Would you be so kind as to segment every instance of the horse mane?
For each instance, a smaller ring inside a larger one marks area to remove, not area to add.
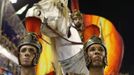
[[[70,16],[69,13],[70,15],[70,11],[68,7],[66,2],[62,0],[54,0],[55,3],[54,3],[60,11],[61,13],[65,18],[65,19],[69,20]]]

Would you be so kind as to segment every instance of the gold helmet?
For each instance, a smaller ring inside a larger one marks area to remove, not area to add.
[[[90,60],[87,52],[89,47],[94,44],[100,44],[105,50],[105,56],[103,60],[104,66],[104,68],[107,64],[107,51],[105,45],[104,47],[104,43],[101,38],[94,36],[92,36],[84,45],[84,55],[86,63],[87,68],[89,68],[90,64],[91,64],[91,60]]]
[[[71,18],[73,19],[77,17],[81,19],[82,19],[82,15],[80,11],[78,10],[76,10],[72,13]]]
[[[42,46],[40,42],[39,42],[36,34],[31,32],[32,33],[27,33],[21,40],[19,43],[18,48],[19,53],[20,52],[20,48],[25,45],[31,45],[37,48],[37,52],[35,58],[33,60],[32,64],[33,66],[37,64],[38,62],[39,57],[42,51]],[[20,64],[20,60],[19,58],[19,62]]]

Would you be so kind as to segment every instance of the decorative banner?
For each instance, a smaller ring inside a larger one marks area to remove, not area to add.
[[[83,18],[85,30],[86,29],[90,28],[91,29],[90,25],[95,25],[101,29],[102,29],[101,31],[103,35],[104,42],[106,46],[108,54],[107,56],[108,62],[108,66],[106,66],[105,71],[105,75],[119,75],[119,72],[122,61],[123,56],[124,52],[124,44],[122,38],[115,28],[113,24],[108,20],[102,17],[94,15],[89,15],[83,14]],[[96,27],[92,27],[92,30],[90,30],[87,32],[87,30],[83,33],[87,33],[83,35],[84,36],[84,40],[87,41],[88,38],[92,31],[93,30],[96,30],[93,32],[98,32]]]
[[[42,48],[42,52],[40,56],[39,62],[37,66],[37,71],[36,75],[54,75],[54,69],[52,64],[54,56],[53,55],[53,51],[52,46],[48,44],[44,41],[41,39],[38,40],[41,42],[43,50]],[[51,43],[51,42],[50,38],[44,35],[42,35],[42,38],[46,40],[50,43]]]

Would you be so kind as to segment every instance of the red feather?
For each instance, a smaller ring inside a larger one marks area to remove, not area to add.
[[[79,5],[78,0],[71,0],[71,9],[73,13],[75,10],[79,10]]]
[[[40,32],[41,20],[39,18],[33,17],[27,17],[25,23],[26,31],[29,32],[33,32],[39,34],[40,34]]]
[[[99,37],[100,33],[100,30],[98,26],[92,24],[88,26],[84,29],[83,36],[83,41],[85,42],[89,41],[87,40],[89,39],[93,36],[95,36]]]

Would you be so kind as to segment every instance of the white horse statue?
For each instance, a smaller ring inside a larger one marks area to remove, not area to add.
[[[71,72],[75,73],[88,75],[89,72],[88,71],[86,67],[86,66],[83,53],[83,45],[81,44],[72,44],[72,42],[79,43],[81,43],[82,42],[79,35],[78,31],[72,26],[71,27],[72,23],[70,16],[70,13],[68,8],[67,5],[67,0],[66,1],[62,0],[42,0],[35,4],[34,5],[34,6],[28,10],[26,17],[33,17],[33,16],[38,18],[39,19],[40,19],[43,24],[41,26],[41,32],[42,32],[46,35],[50,37],[54,37],[55,42],[55,46],[57,53],[58,57],[58,61],[59,60],[63,70],[63,73],[66,74],[67,72]],[[71,35],[69,37],[68,34],[69,30]]]

